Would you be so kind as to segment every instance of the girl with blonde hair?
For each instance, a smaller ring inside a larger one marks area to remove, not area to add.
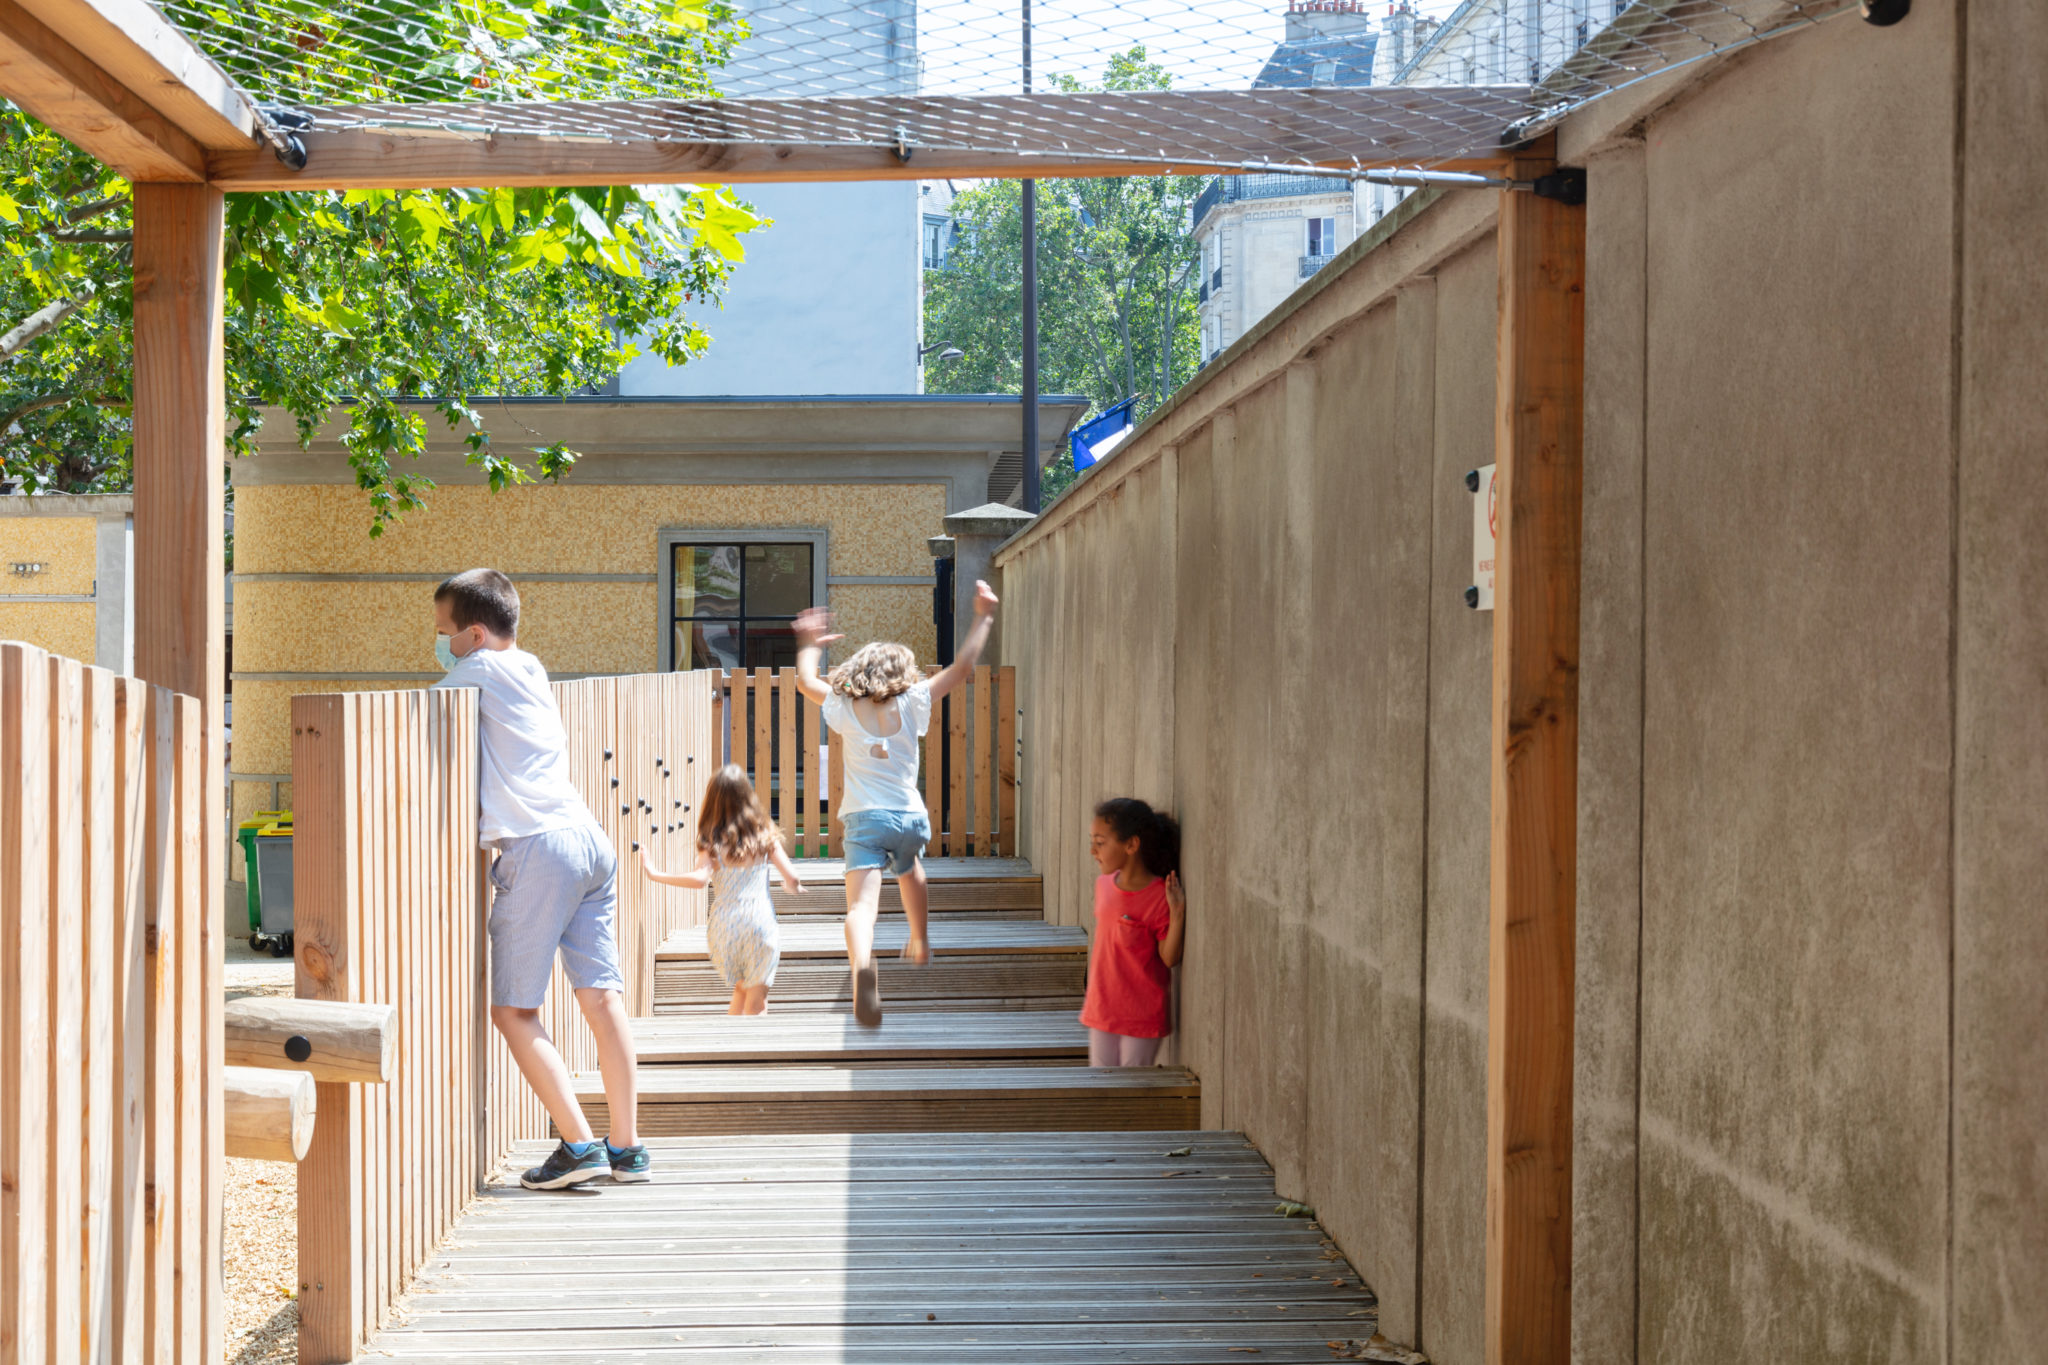
[[[779,961],[779,927],[767,885],[771,864],[787,892],[801,892],[801,881],[744,768],[728,763],[712,777],[702,797],[698,824],[697,863],[691,872],[671,873],[656,868],[643,847],[640,857],[643,872],[656,883],[694,889],[712,886],[712,904],[706,930],[710,959],[732,991],[729,1015],[762,1015]]]
[[[847,908],[845,926],[857,1022],[872,1027],[881,1021],[879,982],[872,949],[883,873],[897,876],[910,932],[902,957],[918,966],[928,962],[927,883],[920,856],[932,830],[918,784],[919,740],[930,725],[934,701],[960,686],[969,676],[991,632],[998,599],[987,583],[976,581],[975,621],[952,663],[925,681],[910,648],[896,643],[868,643],[822,678],[817,670],[823,646],[842,637],[832,633],[829,613],[814,607],[796,617],[798,685],[805,695],[822,706],[825,725],[836,735],[834,763],[843,763],[844,783],[834,814],[842,821]]]

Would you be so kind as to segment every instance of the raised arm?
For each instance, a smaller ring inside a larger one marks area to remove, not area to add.
[[[936,700],[966,682],[992,630],[994,614],[999,604],[997,596],[985,581],[976,580],[975,621],[952,662],[932,678],[929,693]]]
[[[639,857],[640,865],[644,874],[657,883],[690,889],[701,890],[709,885],[713,871],[709,854],[699,849],[696,865],[692,871],[685,873],[662,871],[654,866],[646,849],[642,847]]]
[[[823,608],[811,607],[798,614],[793,627],[799,644],[796,666],[798,686],[801,692],[814,702],[822,705],[830,695],[830,687],[820,675],[818,667],[824,645],[843,638],[842,634],[830,633],[832,624],[829,612]]]

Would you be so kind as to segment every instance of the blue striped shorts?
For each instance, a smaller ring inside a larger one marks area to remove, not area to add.
[[[489,876],[495,892],[489,922],[492,1005],[535,1010],[543,1004],[558,949],[572,988],[623,990],[616,933],[616,856],[608,838],[592,824],[501,840]]]

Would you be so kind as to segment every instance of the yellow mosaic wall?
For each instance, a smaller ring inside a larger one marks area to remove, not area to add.
[[[0,517],[0,593],[31,593],[41,595],[88,595],[93,592],[96,570],[97,520],[90,516]],[[9,567],[13,562],[42,562],[48,566],[44,572],[28,578],[16,578]]]
[[[0,639],[21,641],[53,653],[93,664],[97,653],[95,607],[93,603],[45,603],[0,601]]]
[[[446,486],[427,493],[428,505],[374,541],[367,536],[370,512],[359,490],[337,485],[261,485],[237,489],[236,566],[239,572],[445,573],[482,564],[516,575],[523,572],[644,573],[657,569],[658,533],[664,528],[826,527],[831,539],[830,573],[845,575],[919,575],[931,572],[926,538],[943,533],[944,485],[579,485],[572,483],[491,492],[483,486]]]
[[[445,487],[429,493],[430,505],[374,541],[367,536],[368,512],[359,491],[343,486],[257,485],[237,490],[233,772],[282,773],[290,771],[290,697],[307,692],[395,689],[422,684],[401,679],[327,680],[336,673],[439,673],[433,657],[432,582],[263,581],[252,574],[444,574],[483,563],[499,567],[518,580],[522,573],[659,573],[659,532],[672,528],[824,527],[828,534],[829,575],[924,576],[933,570],[926,539],[943,531],[944,485],[791,485],[740,486],[581,485],[516,489],[494,495],[481,487]],[[642,583],[529,582],[523,582],[520,642],[555,673],[631,673],[659,667],[659,580]],[[849,649],[874,639],[899,639],[930,660],[936,650],[929,586],[842,585],[829,588],[829,601]],[[237,782],[233,799],[238,819],[271,803],[269,783]],[[267,672],[316,675],[274,681],[246,677]]]

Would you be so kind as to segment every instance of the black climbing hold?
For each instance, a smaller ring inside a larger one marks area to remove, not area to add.
[[[604,761],[611,761],[613,757],[613,751],[608,748],[603,751],[603,757]]]
[[[288,1059],[294,1062],[304,1062],[312,1055],[312,1045],[308,1039],[300,1035],[294,1035],[286,1040],[283,1050]]]
[[[632,851],[639,851],[640,845],[638,841],[633,841],[630,847]]]

